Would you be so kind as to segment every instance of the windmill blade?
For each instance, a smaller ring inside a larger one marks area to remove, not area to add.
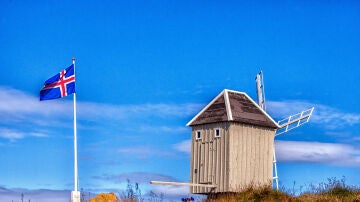
[[[309,122],[309,120],[312,115],[314,108],[313,106],[312,108],[308,109],[296,114],[289,116],[289,117],[282,120],[278,121],[278,123],[280,127],[276,132],[275,136],[285,133],[302,125]]]

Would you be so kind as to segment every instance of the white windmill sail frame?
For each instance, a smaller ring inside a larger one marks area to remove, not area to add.
[[[312,115],[314,108],[313,106],[312,108],[308,109],[296,114],[290,116],[286,118],[279,121],[278,122],[278,126],[279,124],[280,128],[276,130],[275,137],[279,135],[283,134],[304,124],[309,122],[310,118]],[[277,170],[277,163],[275,151],[275,147],[274,149],[273,158],[273,163],[274,173],[273,180],[275,180],[276,188],[278,190],[279,190],[279,186]]]
[[[309,122],[310,118],[312,115],[314,108],[315,107],[313,107],[306,110],[300,111],[302,112],[292,115],[291,115],[288,117],[277,122],[280,127],[276,132],[275,136],[285,133],[302,125]]]

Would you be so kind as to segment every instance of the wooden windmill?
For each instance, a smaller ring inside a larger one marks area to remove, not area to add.
[[[265,97],[262,72],[256,76],[257,85],[258,103],[252,100],[246,93],[232,90],[224,90],[219,94],[208,104],[192,119],[186,125],[192,127],[190,175],[190,183],[168,182],[151,181],[152,184],[182,185],[191,187],[190,192],[196,194],[207,194],[211,192],[215,193],[236,192],[244,188],[251,186],[272,186],[274,180],[278,190],[278,181],[274,143],[275,136],[286,132],[308,122],[312,114],[313,108],[304,111],[298,114],[290,116],[286,119],[278,122],[274,121],[266,112]]]
[[[246,93],[225,89],[197,114],[187,125],[192,127],[191,161],[190,178],[192,184],[208,184],[217,186],[212,191],[216,193],[221,192],[235,192],[249,186],[271,186],[273,179],[278,190],[278,181],[274,143],[275,136],[286,132],[308,122],[314,108],[312,108],[291,116],[279,122],[274,121],[266,112],[265,96],[262,71],[256,77],[257,84],[258,104],[253,101]],[[205,194],[211,191],[210,188],[199,186],[192,186],[191,192]]]
[[[212,191],[216,193],[223,192],[235,192],[250,185],[259,186],[270,186],[272,177],[272,164],[275,132],[280,126],[245,93],[225,89],[217,96],[186,125],[192,126],[191,160],[190,179],[191,183],[198,184],[212,184],[217,186]],[[190,189],[192,193],[204,194],[209,193],[211,189],[199,186],[194,186]]]

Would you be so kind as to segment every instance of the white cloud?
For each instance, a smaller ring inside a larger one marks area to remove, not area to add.
[[[187,186],[180,186],[162,185],[154,185],[154,189],[155,188],[153,191],[157,193],[163,193],[167,196],[171,195],[182,196],[187,196],[190,192],[189,187]]]
[[[7,139],[13,142],[19,139],[23,139],[23,138],[32,136],[33,137],[49,137],[46,134],[37,132],[29,132],[31,133],[22,132],[10,129],[4,128],[0,128],[0,138]]]
[[[71,121],[72,115],[72,104],[67,102],[69,101],[61,102],[58,100],[40,102],[38,98],[18,90],[4,87],[0,86],[0,118],[2,121],[2,125],[14,125],[31,126],[32,128],[45,126],[59,125],[60,121],[67,120]]]
[[[38,97],[29,94],[22,91],[6,87],[0,86],[0,117],[3,127],[10,128],[15,124],[20,124],[31,128],[52,127],[60,125],[63,127],[67,125],[70,127],[72,126],[73,112],[73,105],[72,101],[61,99],[40,102]],[[181,117],[193,115],[200,109],[202,105],[193,103],[177,104],[163,104],[163,103],[131,105],[116,105],[85,102],[77,101],[77,119],[81,128],[81,121],[88,121],[105,124],[114,123],[118,123],[123,120],[136,120],[151,119],[154,117],[165,119]],[[184,127],[152,126],[148,126],[143,123],[136,121],[132,121],[138,124],[138,128],[145,130],[150,129],[157,132],[171,132],[179,133],[188,130]],[[43,137],[47,135],[33,131],[26,131],[30,133],[25,136],[24,132],[10,130],[4,131],[1,137],[13,140],[20,139],[28,136]]]
[[[315,107],[313,114],[310,120],[314,123],[319,124],[328,129],[343,128],[349,126],[355,125],[356,124],[360,124],[360,114],[354,113],[347,113],[335,108],[327,106],[321,104],[317,104],[304,101],[297,101],[291,100],[289,101],[271,101],[267,102],[267,109],[270,114],[274,117],[279,118],[285,118],[293,114],[295,114],[312,107]]]
[[[153,156],[168,157],[175,157],[175,154],[172,153],[168,151],[155,148],[148,146],[134,146],[130,147],[124,147],[119,149],[118,152],[129,158],[146,159]]]
[[[79,114],[87,118],[91,117],[92,118],[96,117],[97,118],[126,119],[140,116],[144,118],[149,117],[163,117],[163,118],[171,116],[180,117],[188,116],[193,114],[200,109],[201,105],[192,103],[178,104],[151,104],[129,105],[115,105],[83,102],[78,103]]]
[[[151,131],[153,133],[162,133],[166,134],[171,133],[182,133],[187,132],[192,129],[182,126],[177,127],[161,126],[153,126],[143,125],[135,129],[141,132],[147,132]]]
[[[3,138],[7,139],[11,141],[15,141],[17,139],[21,139],[25,137],[26,136],[22,133],[21,133],[14,131],[6,129],[0,129],[0,137]]]
[[[0,86],[0,118],[3,123],[29,123],[44,126],[55,125],[65,120],[71,122],[73,117],[72,114],[72,101],[60,99],[40,102],[37,96],[30,95],[22,91],[6,87]],[[77,105],[78,113],[77,120],[97,121],[101,121],[102,123],[119,121],[125,119],[139,119],[156,117],[160,118],[179,117],[191,116],[200,110],[203,104],[194,103],[172,104],[154,103],[156,104],[122,105],[103,104],[78,101]],[[303,110],[314,106],[315,110],[311,119],[311,122],[318,124],[329,129],[350,126],[356,124],[360,124],[360,114],[343,112],[340,110],[324,105],[301,101],[289,100],[291,101],[268,101],[267,106],[268,112],[274,117],[280,119],[299,112]],[[167,126],[152,127],[152,129],[165,132],[172,131],[182,132],[187,130],[183,127],[171,128]],[[143,128],[150,127],[142,125]]]
[[[119,183],[126,183],[127,180],[130,180],[131,183],[142,183],[147,184],[151,181],[178,181],[177,179],[171,176],[156,173],[146,172],[130,172],[128,173],[124,173],[117,175],[109,175],[105,174],[101,176],[95,176],[92,178]]]
[[[285,141],[275,140],[275,146],[277,158],[278,161],[291,162],[302,162],[323,163],[335,165],[350,166],[360,166],[360,150],[350,145],[344,144],[326,143],[314,142],[292,141]],[[190,154],[191,140],[186,140],[173,145],[173,148],[179,151],[184,152]]]
[[[301,162],[322,163],[341,166],[360,166],[360,150],[353,147],[353,146],[345,144],[326,143],[314,142],[292,141],[275,141],[275,145],[277,157],[277,159],[280,163],[281,161],[288,162]]]
[[[60,103],[56,103],[58,107],[54,107],[55,103],[48,102],[42,102],[41,106],[40,103],[39,99],[35,97],[21,91],[14,89],[0,86],[0,98],[1,96],[0,105],[0,112],[8,114],[14,114],[18,113],[22,114],[31,113],[40,113],[44,114],[51,113],[55,113],[54,110],[59,113],[59,106],[64,107],[64,105]]]
[[[38,190],[20,189],[9,189],[0,187],[0,201],[20,201],[21,198],[21,194],[24,194],[24,201],[31,201],[44,202],[48,202],[50,198],[52,202],[68,202],[69,200],[71,191],[67,190],[54,190],[42,189]]]
[[[29,133],[29,136],[38,137],[44,138],[49,136],[48,135],[44,133],[36,132],[33,132]]]
[[[195,200],[196,201],[204,201],[202,200],[206,199],[206,195],[192,194],[190,192],[190,187],[188,186],[181,186],[163,185],[152,185],[152,190],[150,190],[158,195],[163,194],[167,200],[168,199],[170,201],[178,201],[182,198],[186,197],[187,198],[193,197]]]
[[[156,194],[159,200],[162,193],[165,201],[177,201],[182,198],[192,196],[199,199],[198,201],[202,201],[200,200],[204,196],[196,195],[190,195],[190,191],[188,186],[177,186],[165,185],[149,184],[150,181],[159,181],[176,182],[180,182],[179,180],[171,176],[156,173],[146,172],[130,172],[128,173],[124,173],[116,175],[110,175],[106,174],[99,176],[93,176],[94,179],[100,180],[121,185],[123,188],[127,186],[127,180],[130,180],[130,184],[139,183],[141,191],[146,194],[142,196],[146,199],[150,199],[155,197],[149,193],[151,192]]]
[[[151,104],[129,105],[119,105],[103,104],[87,102],[81,102],[77,101],[78,119],[90,120],[95,118],[98,119],[119,119],[135,117],[139,116],[144,117],[154,116],[157,117],[167,117],[169,116],[182,117],[191,115],[195,113],[200,109],[202,105],[194,103],[176,104]],[[15,120],[24,117],[28,119],[34,118],[53,118],[60,117],[65,114],[69,114],[68,119],[72,119],[72,101],[62,100],[60,99],[40,102],[38,98],[21,91],[15,89],[3,87],[0,86],[0,115],[3,120],[8,116],[11,116],[7,118]],[[35,115],[41,116],[37,117]]]
[[[183,152],[189,154],[190,154],[191,150],[191,140],[189,139],[190,140],[185,140],[176,144],[172,145],[174,146],[172,147],[178,151]]]

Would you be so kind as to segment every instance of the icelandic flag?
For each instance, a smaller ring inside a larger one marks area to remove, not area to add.
[[[75,93],[75,77],[74,64],[72,64],[72,65],[45,81],[44,85],[40,92],[40,101],[44,100],[48,100],[60,98],[64,97],[73,93]]]

